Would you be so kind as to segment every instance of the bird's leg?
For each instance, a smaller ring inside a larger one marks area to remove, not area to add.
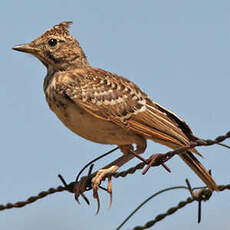
[[[143,141],[141,145],[137,145],[137,149],[135,151],[132,146],[132,148],[127,148],[123,150],[123,152],[129,153],[133,155],[145,163],[147,166],[142,173],[144,175],[148,171],[150,167],[162,165],[168,172],[172,172],[171,171],[165,164],[165,162],[169,160],[174,155],[168,154],[156,154],[152,155],[148,160],[139,155],[144,152],[147,146]],[[121,147],[120,148],[122,151]],[[126,147],[125,145],[124,147]]]
[[[114,161],[106,166],[102,169],[98,170],[95,176],[93,177],[91,182],[93,190],[93,196],[97,201],[98,206],[97,210],[97,214],[99,212],[100,208],[100,202],[99,198],[98,193],[99,186],[101,182],[105,177],[109,175],[108,180],[107,192],[110,194],[110,207],[112,203],[112,185],[111,174],[115,173],[119,168],[130,160],[135,156],[131,154],[124,154],[124,155]]]
[[[133,155],[142,161],[146,164],[148,164],[148,161],[144,158],[139,155],[143,153],[144,153],[145,150],[147,146],[146,140],[144,139],[140,139],[140,141],[136,146],[136,147],[135,151],[132,145],[119,146],[121,150],[124,154],[131,154]]]

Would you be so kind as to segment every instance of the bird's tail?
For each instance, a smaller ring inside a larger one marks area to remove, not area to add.
[[[209,189],[217,191],[219,190],[218,187],[210,174],[198,160],[191,152],[187,151],[187,152],[179,154],[179,155],[190,168],[194,171],[207,186]]]

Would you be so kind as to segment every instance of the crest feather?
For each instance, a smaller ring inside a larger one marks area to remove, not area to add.
[[[68,31],[68,30],[70,26],[73,22],[71,21],[64,21],[66,22],[62,22],[54,26],[55,29],[59,29]]]
[[[62,22],[54,26],[50,29],[45,32],[42,36],[55,35],[57,35],[70,36],[69,31],[70,30],[68,30],[70,26],[73,23],[70,21],[64,21],[66,22]]]

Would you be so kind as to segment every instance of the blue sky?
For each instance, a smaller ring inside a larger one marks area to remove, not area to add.
[[[62,173],[67,181],[73,181],[77,173],[85,163],[113,147],[89,142],[77,136],[64,127],[48,107],[45,100],[42,85],[47,69],[34,57],[11,50],[14,45],[29,42],[54,25],[62,21],[70,20],[74,22],[70,31],[79,41],[86,53],[91,64],[124,76],[138,84],[152,99],[173,111],[187,121],[196,135],[205,138],[213,138],[230,130],[229,121],[230,114],[229,99],[230,71],[229,65],[230,55],[230,1],[190,1],[175,0],[155,1],[120,0],[114,1],[78,1],[74,0],[58,1],[22,1],[2,0],[0,4],[0,19],[1,34],[0,51],[1,79],[0,89],[1,107],[0,131],[1,147],[0,188],[0,204],[22,200],[43,190],[60,185],[57,174]],[[5,211],[0,213],[0,229],[34,230],[43,229],[70,230],[79,229],[83,230],[96,229],[104,230],[115,229],[134,208],[147,197],[161,189],[171,186],[184,185],[185,178],[189,178],[194,187],[203,184],[179,158],[175,157],[168,164],[172,171],[171,175],[161,167],[151,169],[145,177],[139,172],[124,179],[113,180],[113,207],[108,211],[109,196],[100,190],[102,207],[100,213],[96,216],[96,203],[92,198],[92,191],[86,194],[92,202],[90,207],[85,204],[77,205],[72,194],[65,192],[53,195],[24,208]],[[203,205],[203,216],[201,225],[196,223],[197,213],[196,204],[192,204],[156,225],[155,229],[218,229],[229,230],[229,217],[230,199],[229,192],[214,193],[212,199]],[[150,202],[129,221],[122,229],[128,229],[143,224],[190,195],[184,191],[176,191],[162,195]],[[217,146],[198,148],[205,157],[201,160],[207,168],[211,168],[218,184],[229,184],[229,150]],[[149,142],[145,157],[155,153],[169,151],[166,147]],[[96,164],[96,170],[121,154],[116,152]],[[139,160],[133,160],[125,168],[135,165]]]

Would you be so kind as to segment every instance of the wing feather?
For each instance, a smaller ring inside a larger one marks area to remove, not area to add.
[[[186,123],[170,111],[155,103],[133,83],[122,77],[100,69],[92,68],[79,70],[71,71],[69,75],[65,73],[65,82],[62,78],[60,85],[63,89],[62,93],[79,106],[97,118],[111,121],[122,127],[127,128],[138,134],[170,147],[174,149],[189,144],[192,131]],[[193,152],[198,153],[194,149]]]

